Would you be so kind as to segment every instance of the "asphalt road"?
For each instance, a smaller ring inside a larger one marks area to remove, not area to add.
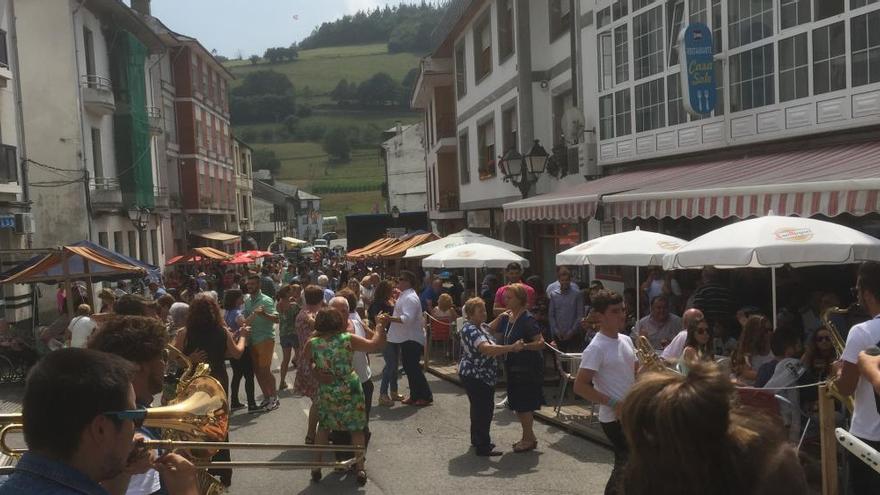
[[[365,487],[358,487],[352,475],[347,476],[324,470],[324,479],[319,483],[311,483],[309,471],[260,468],[236,470],[230,494],[331,494],[354,493],[379,494],[537,494],[601,494],[611,470],[612,455],[607,449],[553,427],[536,422],[538,450],[517,455],[511,452],[511,445],[519,439],[520,429],[514,413],[497,408],[492,428],[493,440],[506,454],[495,458],[475,457],[469,446],[468,398],[458,386],[428,375],[435,399],[433,406],[417,408],[396,404],[390,408],[378,406],[375,395],[370,424],[373,433],[367,456],[366,469],[369,480]],[[288,390],[281,393],[281,408],[264,414],[233,413],[230,432],[231,441],[303,443],[309,399],[295,396]],[[302,460],[309,458],[304,452],[240,451],[232,453],[233,460],[257,459]],[[371,356],[373,374],[378,374],[382,367],[381,356]],[[406,377],[400,383],[400,392],[406,395]],[[294,378],[288,374],[288,382],[292,384]],[[277,355],[274,365],[277,378]],[[375,382],[377,395],[379,383]]]

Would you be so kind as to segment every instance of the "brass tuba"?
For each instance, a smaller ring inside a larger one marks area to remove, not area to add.
[[[829,332],[831,336],[831,341],[838,359],[842,356],[845,346],[845,342],[839,330],[832,320],[832,315],[837,315],[850,316],[851,309],[855,314],[854,306],[844,309],[837,307],[832,307],[826,310],[822,313],[820,318],[823,325]],[[829,395],[839,401],[852,413],[854,409],[853,396],[844,396],[838,390],[835,381],[829,381],[827,389]]]
[[[672,372],[676,371],[667,366],[657,353],[648,339],[643,335],[639,335],[635,340],[635,351],[638,359],[641,364],[640,371]]]

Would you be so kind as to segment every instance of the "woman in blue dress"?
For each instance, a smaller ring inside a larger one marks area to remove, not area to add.
[[[464,306],[466,322],[460,333],[462,354],[459,366],[459,375],[467,394],[470,406],[470,428],[471,444],[478,456],[497,456],[502,454],[496,450],[489,433],[494,410],[494,391],[496,382],[497,368],[495,357],[511,352],[519,352],[523,346],[522,340],[512,345],[497,345],[493,337],[480,326],[486,321],[487,312],[484,301],[479,296],[468,300]]]
[[[537,440],[533,430],[534,412],[544,405],[543,388],[544,363],[542,354],[544,342],[539,325],[526,308],[527,302],[527,293],[523,284],[517,283],[506,286],[503,296],[507,310],[490,323],[492,331],[503,336],[502,345],[510,345],[522,340],[524,351],[506,354],[504,363],[509,407],[516,412],[522,427],[522,439],[513,445],[513,452],[520,453],[534,450],[537,446]]]

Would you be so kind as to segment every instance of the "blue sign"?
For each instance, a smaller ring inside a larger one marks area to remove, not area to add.
[[[705,115],[711,113],[715,106],[717,97],[716,92],[713,43],[711,30],[704,23],[690,23],[679,33],[679,44],[681,51],[681,85],[684,107],[690,113],[696,115]]]

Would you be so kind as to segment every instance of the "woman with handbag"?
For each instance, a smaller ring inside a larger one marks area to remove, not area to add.
[[[533,450],[537,447],[537,440],[533,430],[534,412],[544,405],[543,388],[544,362],[542,353],[544,342],[539,325],[526,308],[527,302],[527,293],[524,285],[519,282],[506,286],[503,296],[506,311],[493,320],[490,326],[493,332],[503,335],[502,345],[512,345],[519,341],[523,341],[523,352],[507,353],[504,361],[507,384],[508,406],[516,412],[522,427],[522,439],[513,445],[513,452],[521,453]]]

